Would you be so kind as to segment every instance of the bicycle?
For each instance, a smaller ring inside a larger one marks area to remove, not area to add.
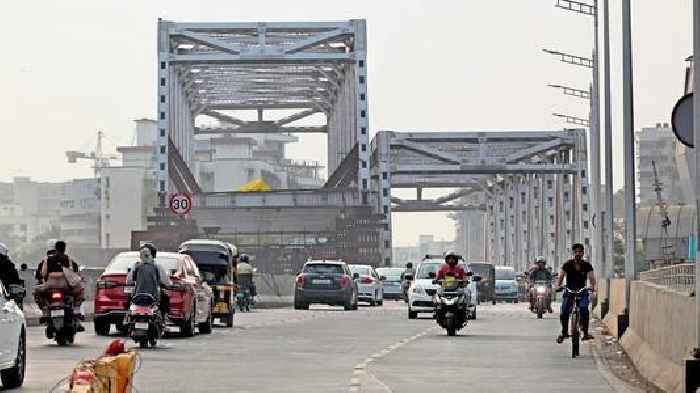
[[[580,357],[580,319],[578,303],[581,295],[589,291],[589,288],[583,288],[579,290],[571,290],[568,288],[563,287],[557,289],[556,292],[563,292],[573,296],[568,300],[573,302],[573,305],[570,317],[571,334],[570,334],[572,345],[572,358]]]

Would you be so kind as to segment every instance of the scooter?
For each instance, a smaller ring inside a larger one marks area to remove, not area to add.
[[[134,341],[138,343],[140,348],[156,347],[158,339],[162,337],[164,329],[163,319],[152,294],[140,293],[133,296],[126,320],[126,324],[129,335]]]
[[[42,321],[46,323],[46,327],[45,334],[48,339],[54,339],[59,346],[64,346],[68,344],[73,344],[75,336],[79,330],[79,325],[78,316],[74,311],[74,299],[69,293],[67,288],[51,288],[47,291],[48,297],[48,316],[42,318]]]
[[[465,288],[469,281],[456,279],[453,275],[449,275],[443,280],[434,280],[433,284],[441,286],[437,289],[429,289],[425,291],[432,295],[435,308],[435,319],[438,324],[447,331],[447,336],[455,336],[456,332],[467,326],[468,316],[468,305],[469,301]],[[481,278],[474,275],[473,280],[478,282]],[[472,275],[469,271],[468,275]]]

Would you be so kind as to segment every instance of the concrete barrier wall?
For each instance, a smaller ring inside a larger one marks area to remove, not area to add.
[[[609,286],[609,307],[607,315],[603,320],[612,335],[616,336],[618,331],[617,317],[623,313],[626,307],[626,279],[610,279],[607,283]]]
[[[695,328],[696,320],[695,299],[685,294],[679,293],[666,288],[642,281],[633,281],[630,287],[630,315],[629,326],[621,341],[623,346],[639,371],[649,380],[664,390],[670,392],[683,392],[683,365],[695,343]]]

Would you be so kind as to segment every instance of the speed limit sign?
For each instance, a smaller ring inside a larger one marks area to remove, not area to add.
[[[191,212],[192,206],[192,198],[188,194],[182,193],[175,193],[171,195],[169,203],[170,209],[174,214],[179,215],[185,215]]]

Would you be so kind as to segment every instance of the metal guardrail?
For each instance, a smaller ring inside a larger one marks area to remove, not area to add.
[[[695,290],[695,264],[677,264],[669,266],[655,269],[640,273],[640,280],[648,282],[689,294]]]

